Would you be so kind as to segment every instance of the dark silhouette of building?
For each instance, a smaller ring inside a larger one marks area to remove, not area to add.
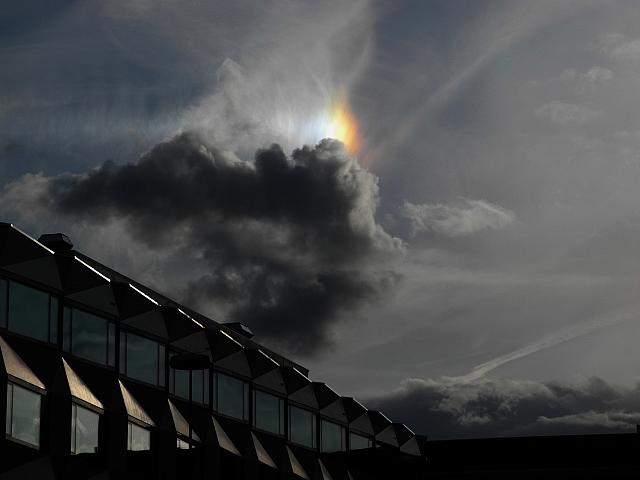
[[[0,444],[0,479],[105,479],[109,478],[182,479],[328,479],[425,478],[424,440],[402,424],[394,423],[380,412],[369,410],[352,397],[342,397],[324,383],[311,381],[306,368],[254,342],[250,330],[240,324],[220,324],[153,291],[74,250],[71,241],[62,234],[42,235],[38,242],[8,223],[0,223],[0,350],[1,356],[0,403],[6,436]]]
[[[636,433],[610,434],[570,435],[431,441],[425,443],[427,461],[428,479],[567,479],[610,479],[615,478],[636,479],[640,478],[640,436]]]

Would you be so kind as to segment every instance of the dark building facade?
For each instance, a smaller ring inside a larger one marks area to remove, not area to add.
[[[198,479],[328,479],[422,478],[425,474],[424,438],[417,436],[405,425],[391,422],[383,413],[368,409],[353,398],[340,396],[326,384],[310,380],[306,368],[256,343],[247,328],[238,324],[220,324],[165,297],[79,253],[63,234],[44,235],[37,241],[10,224],[0,223],[0,406],[6,434],[0,445],[0,479],[102,479],[113,478]]]

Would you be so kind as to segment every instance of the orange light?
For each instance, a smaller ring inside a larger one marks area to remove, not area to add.
[[[332,111],[329,130],[329,136],[339,140],[344,143],[345,147],[350,154],[357,155],[360,151],[362,142],[359,134],[357,121],[345,97],[341,96],[339,100],[335,104]]]

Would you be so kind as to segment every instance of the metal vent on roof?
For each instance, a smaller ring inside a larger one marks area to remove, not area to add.
[[[73,244],[67,235],[63,233],[51,233],[49,234],[44,234],[39,237],[38,241],[49,248],[55,252],[69,251],[73,249]]]

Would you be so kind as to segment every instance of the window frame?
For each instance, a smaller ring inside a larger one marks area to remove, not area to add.
[[[251,423],[251,382],[237,376],[218,370],[213,370],[212,380],[213,392],[213,397],[211,403],[211,409],[217,414],[224,417],[249,424]],[[219,379],[219,374],[242,383],[243,387],[242,389],[243,403],[242,409],[243,417],[241,418],[219,411],[219,400],[220,396],[218,390],[220,384]]]
[[[174,349],[169,349],[168,376],[168,388],[169,394],[176,398],[194,403],[195,404],[209,408],[211,402],[210,395],[210,385],[212,382],[211,368],[192,370],[182,370],[171,368],[171,359],[174,355],[178,355],[185,352],[180,352]],[[188,393],[186,397],[176,393],[176,377],[178,372],[187,373],[187,387]],[[194,398],[194,377],[200,373],[202,376],[202,401]]]
[[[279,396],[261,389],[254,388],[251,394],[251,406],[252,404],[251,421],[252,427],[262,432],[280,437],[285,437],[287,432],[287,419],[285,413],[285,399]],[[256,395],[267,395],[278,400],[278,432],[261,428],[257,424],[258,412],[257,407],[257,403]]]
[[[74,428],[77,428],[77,409],[81,408],[96,415],[98,421],[96,435],[96,442],[97,444],[93,452],[79,452],[82,453],[98,453],[100,450],[100,428],[101,412],[94,408],[89,408],[86,404],[75,401],[72,400],[71,423],[71,443],[72,447],[69,452],[73,455],[77,455],[77,434]]]
[[[130,417],[127,420],[127,442],[126,449],[128,452],[133,451],[152,451],[152,443],[151,436],[152,430],[151,426],[145,424],[139,421],[136,421]],[[149,449],[132,449],[131,446],[132,446],[133,430],[135,428],[145,431],[148,437]]]
[[[167,390],[168,363],[167,359],[168,349],[166,342],[156,339],[144,334],[138,333],[138,331],[119,328],[118,347],[115,354],[118,358],[117,364],[119,374],[130,380],[164,390]],[[156,383],[151,383],[144,379],[137,378],[132,376],[128,373],[128,342],[129,334],[156,344]]]
[[[320,452],[323,453],[343,452],[347,451],[347,441],[346,437],[347,433],[347,428],[343,425],[335,421],[324,418],[320,418],[319,427],[319,433],[320,437],[319,446]],[[340,440],[341,446],[339,450],[325,450],[324,445],[324,425],[329,425],[334,426],[339,428],[341,438]]]
[[[351,439],[353,435],[354,436],[364,439],[368,441],[369,446],[365,448],[359,448],[355,449],[356,451],[371,448],[375,447],[374,446],[374,440],[372,436],[367,435],[360,433],[356,431],[349,430],[348,433],[348,450],[352,452],[352,443]]]
[[[62,340],[61,347],[63,351],[70,354],[75,358],[103,368],[107,368],[114,371],[117,367],[117,352],[118,346],[116,341],[118,328],[117,322],[110,318],[95,313],[83,308],[79,308],[72,304],[65,302],[62,306],[62,322],[61,334]],[[105,364],[98,361],[81,356],[73,352],[73,312],[78,311],[84,314],[90,315],[105,322]]]
[[[310,409],[290,402],[287,406],[287,423],[286,427],[287,431],[287,439],[291,444],[313,450],[318,450],[318,419],[319,417],[316,411]],[[312,446],[293,440],[291,435],[292,423],[291,421],[292,417],[291,413],[292,409],[300,410],[308,413],[312,415],[312,423],[311,421],[312,429],[311,435],[312,441]]]
[[[59,343],[59,338],[61,318],[60,317],[60,306],[62,302],[61,296],[48,290],[33,285],[20,280],[16,280],[10,277],[2,276],[0,279],[0,293],[2,300],[0,306],[4,306],[4,311],[0,316],[0,327],[9,333],[46,345],[58,347]],[[17,331],[11,328],[11,284],[15,284],[28,289],[47,295],[48,301],[46,327],[46,339],[44,339]]]
[[[44,393],[33,388],[30,388],[22,383],[15,382],[10,379],[5,382],[6,386],[7,400],[5,415],[5,439],[26,446],[35,450],[41,450],[42,432],[42,419],[44,407],[43,403]],[[13,436],[14,396],[15,389],[16,387],[32,394],[37,395],[39,399],[38,418],[38,430],[37,445]],[[9,409],[9,390],[11,387],[11,409]]]

